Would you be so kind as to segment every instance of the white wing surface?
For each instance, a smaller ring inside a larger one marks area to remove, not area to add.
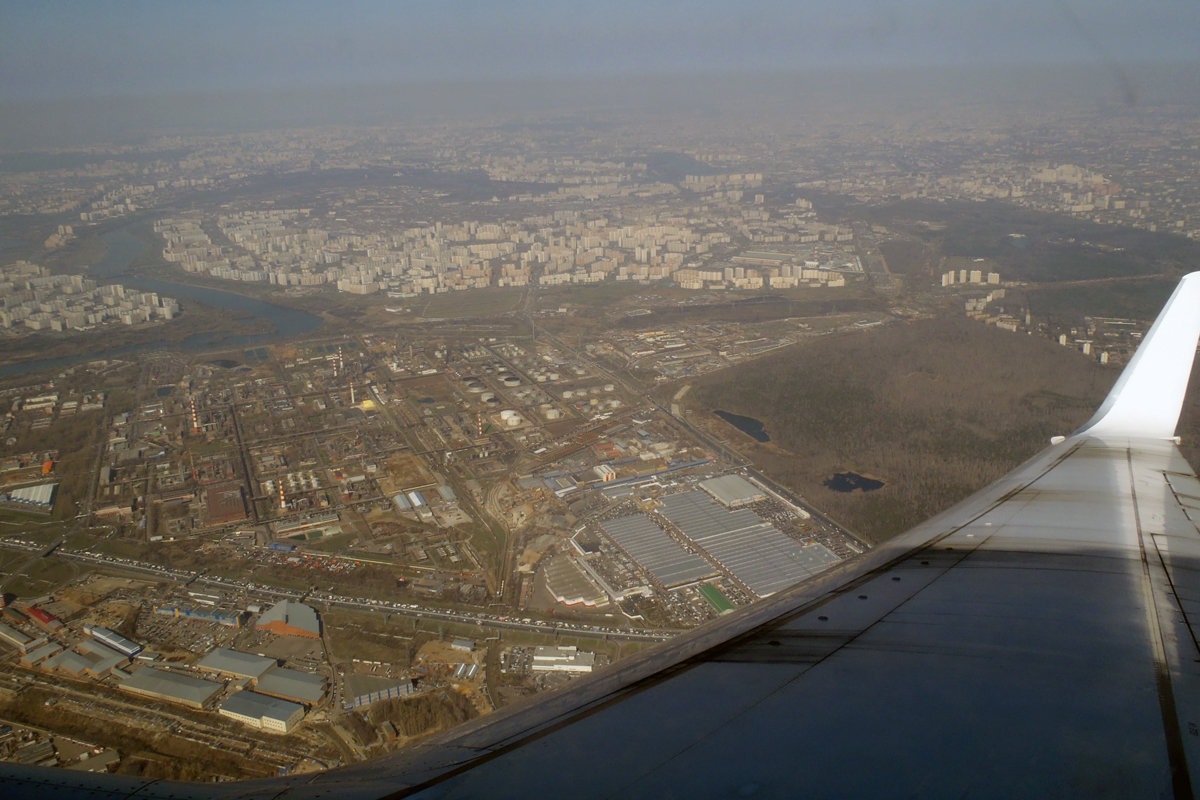
[[[314,798],[318,797],[525,798],[550,792],[574,798],[823,797],[1194,797],[1200,774],[1200,530],[1200,482],[1171,442],[1200,329],[1200,277],[1186,277],[1098,414],[1088,424],[981,492],[860,559],[552,695],[474,722],[393,757],[308,778],[215,786],[146,782],[107,776],[63,780],[62,774],[8,766],[0,783],[2,796]]]

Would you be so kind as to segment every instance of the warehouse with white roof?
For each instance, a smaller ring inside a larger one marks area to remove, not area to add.
[[[700,488],[727,508],[737,508],[766,500],[768,496],[765,491],[758,487],[742,476],[733,474],[716,477],[699,483]]]
[[[220,714],[256,728],[277,733],[287,733],[304,717],[304,709],[301,705],[277,698],[251,691],[241,691],[234,694],[220,705],[219,710]]]

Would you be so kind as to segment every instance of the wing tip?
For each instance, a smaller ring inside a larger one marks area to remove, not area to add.
[[[1200,271],[1194,271],[1184,275],[1096,414],[1076,434],[1115,437],[1173,439],[1192,369],[1197,343],[1200,338]]]

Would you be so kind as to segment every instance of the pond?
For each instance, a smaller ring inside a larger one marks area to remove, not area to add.
[[[883,481],[852,472],[844,472],[833,475],[822,484],[836,492],[851,492],[859,490],[866,492],[877,490],[885,485]]]
[[[754,418],[730,413],[720,410],[714,410],[714,414],[753,438],[758,442],[770,442],[770,436],[766,433],[764,423]]]

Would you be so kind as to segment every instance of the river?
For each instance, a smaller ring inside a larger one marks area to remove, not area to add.
[[[318,328],[323,320],[306,312],[249,298],[235,293],[131,275],[126,271],[130,263],[144,254],[147,246],[125,227],[114,230],[102,236],[107,248],[105,258],[90,267],[88,276],[100,283],[119,283],[133,289],[154,292],[179,299],[186,313],[196,313],[195,309],[188,309],[189,302],[230,310],[239,314],[269,321],[274,329],[272,333],[249,335],[229,335],[217,330],[192,335],[175,344],[160,340],[59,358],[29,360],[0,367],[0,376],[18,375],[87,361],[113,358],[138,352],[163,348],[196,351],[224,347],[246,347],[310,333]]]

